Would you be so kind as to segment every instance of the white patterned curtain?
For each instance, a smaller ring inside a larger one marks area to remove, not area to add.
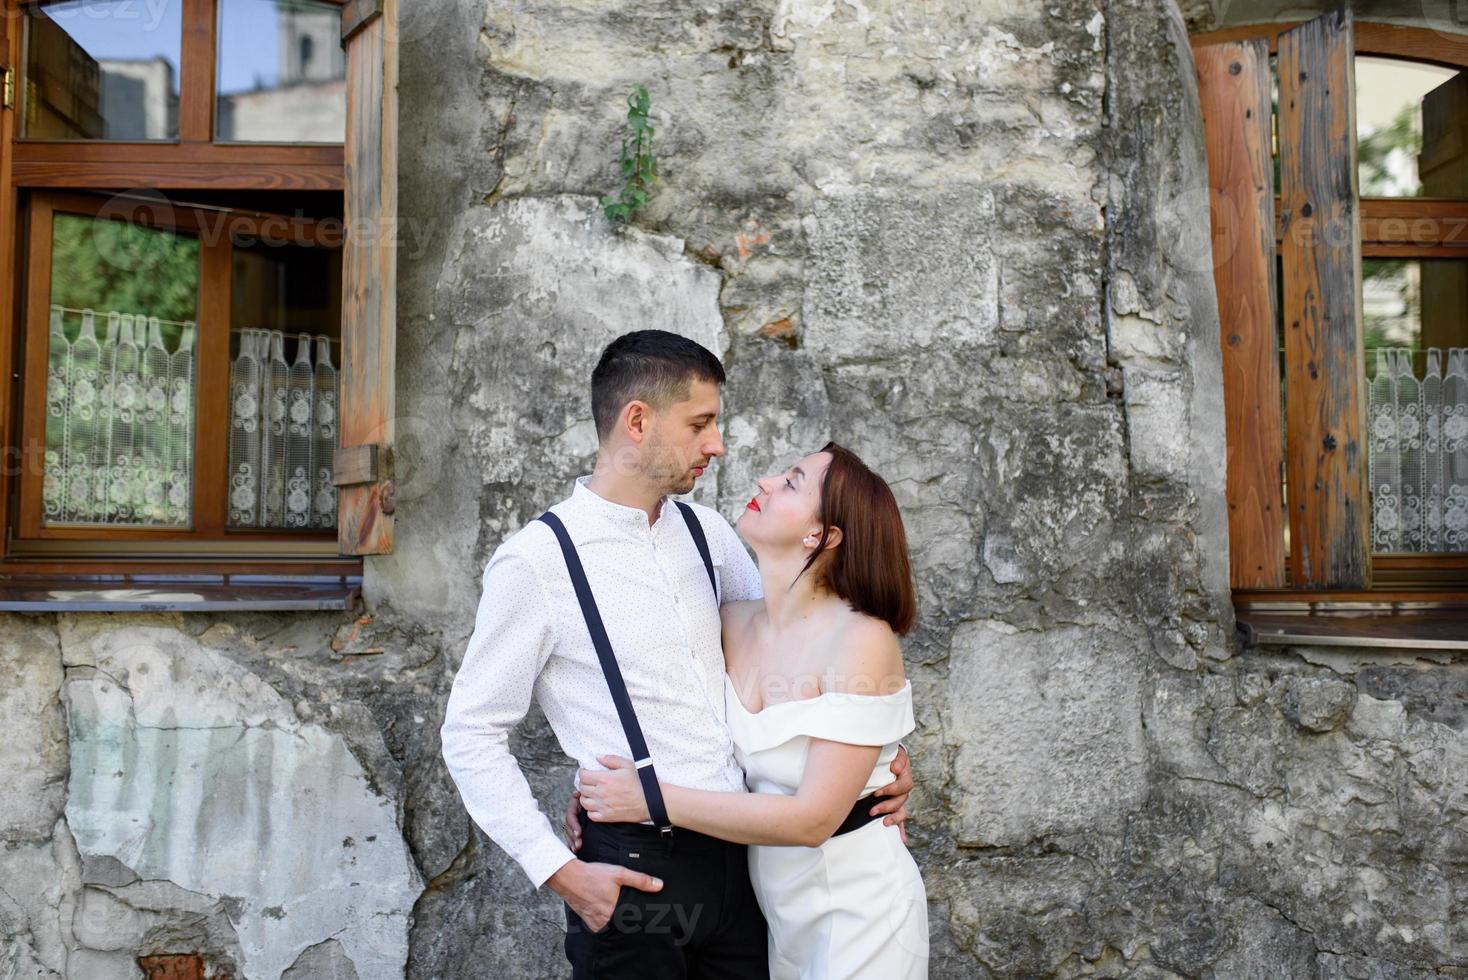
[[[1409,348],[1384,348],[1376,350],[1375,373],[1369,388],[1369,477],[1372,497],[1371,520],[1373,552],[1435,553],[1468,551],[1468,348],[1449,348],[1445,364],[1439,347],[1427,350],[1422,376],[1415,374]]]
[[[43,518],[46,523],[170,527],[187,527],[191,521],[192,435],[194,404],[194,322],[165,321],[148,315],[108,311],[105,337],[98,338],[95,311],[54,305],[50,308],[46,440],[43,473]],[[162,325],[179,328],[176,349],[168,352],[162,335]],[[76,325],[69,334],[68,321]]]
[[[338,374],[331,360],[330,338],[316,334],[314,364],[312,358],[313,336],[301,332],[295,339],[294,360],[288,365],[285,359],[285,337],[281,331],[242,330],[239,353],[231,365],[231,421],[228,446],[230,473],[230,526],[273,528],[333,528],[336,523],[336,489],[331,483],[331,458],[337,439]]]

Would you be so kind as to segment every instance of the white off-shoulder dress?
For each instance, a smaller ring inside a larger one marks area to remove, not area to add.
[[[902,841],[899,829],[877,819],[851,832],[831,838],[818,847],[784,846],[749,846],[751,881],[768,926],[771,980],[910,980],[927,977],[929,948],[925,889],[916,864]],[[831,691],[814,698],[770,705],[755,714],[747,711],[726,674],[725,685],[727,716],[738,758],[752,792],[793,795],[803,780],[811,738],[883,747],[862,794],[867,795],[891,781],[890,765],[901,739],[915,728],[910,681],[892,695],[857,695]]]

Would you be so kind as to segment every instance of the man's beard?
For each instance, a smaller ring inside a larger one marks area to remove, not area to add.
[[[659,445],[649,446],[644,456],[646,474],[658,485],[664,494],[679,495],[691,492],[694,487],[696,480],[689,464],[681,458],[681,454]]]

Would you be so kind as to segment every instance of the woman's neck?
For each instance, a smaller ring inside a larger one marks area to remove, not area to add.
[[[763,586],[765,613],[771,630],[778,634],[799,626],[829,599],[829,593],[818,585],[814,569],[801,575],[807,555],[798,551],[783,555],[764,554],[757,550],[756,555]]]

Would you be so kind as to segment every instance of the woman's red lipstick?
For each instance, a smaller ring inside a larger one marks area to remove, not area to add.
[[[761,511],[756,499],[752,498],[750,502],[748,503],[746,508],[757,512]]]

